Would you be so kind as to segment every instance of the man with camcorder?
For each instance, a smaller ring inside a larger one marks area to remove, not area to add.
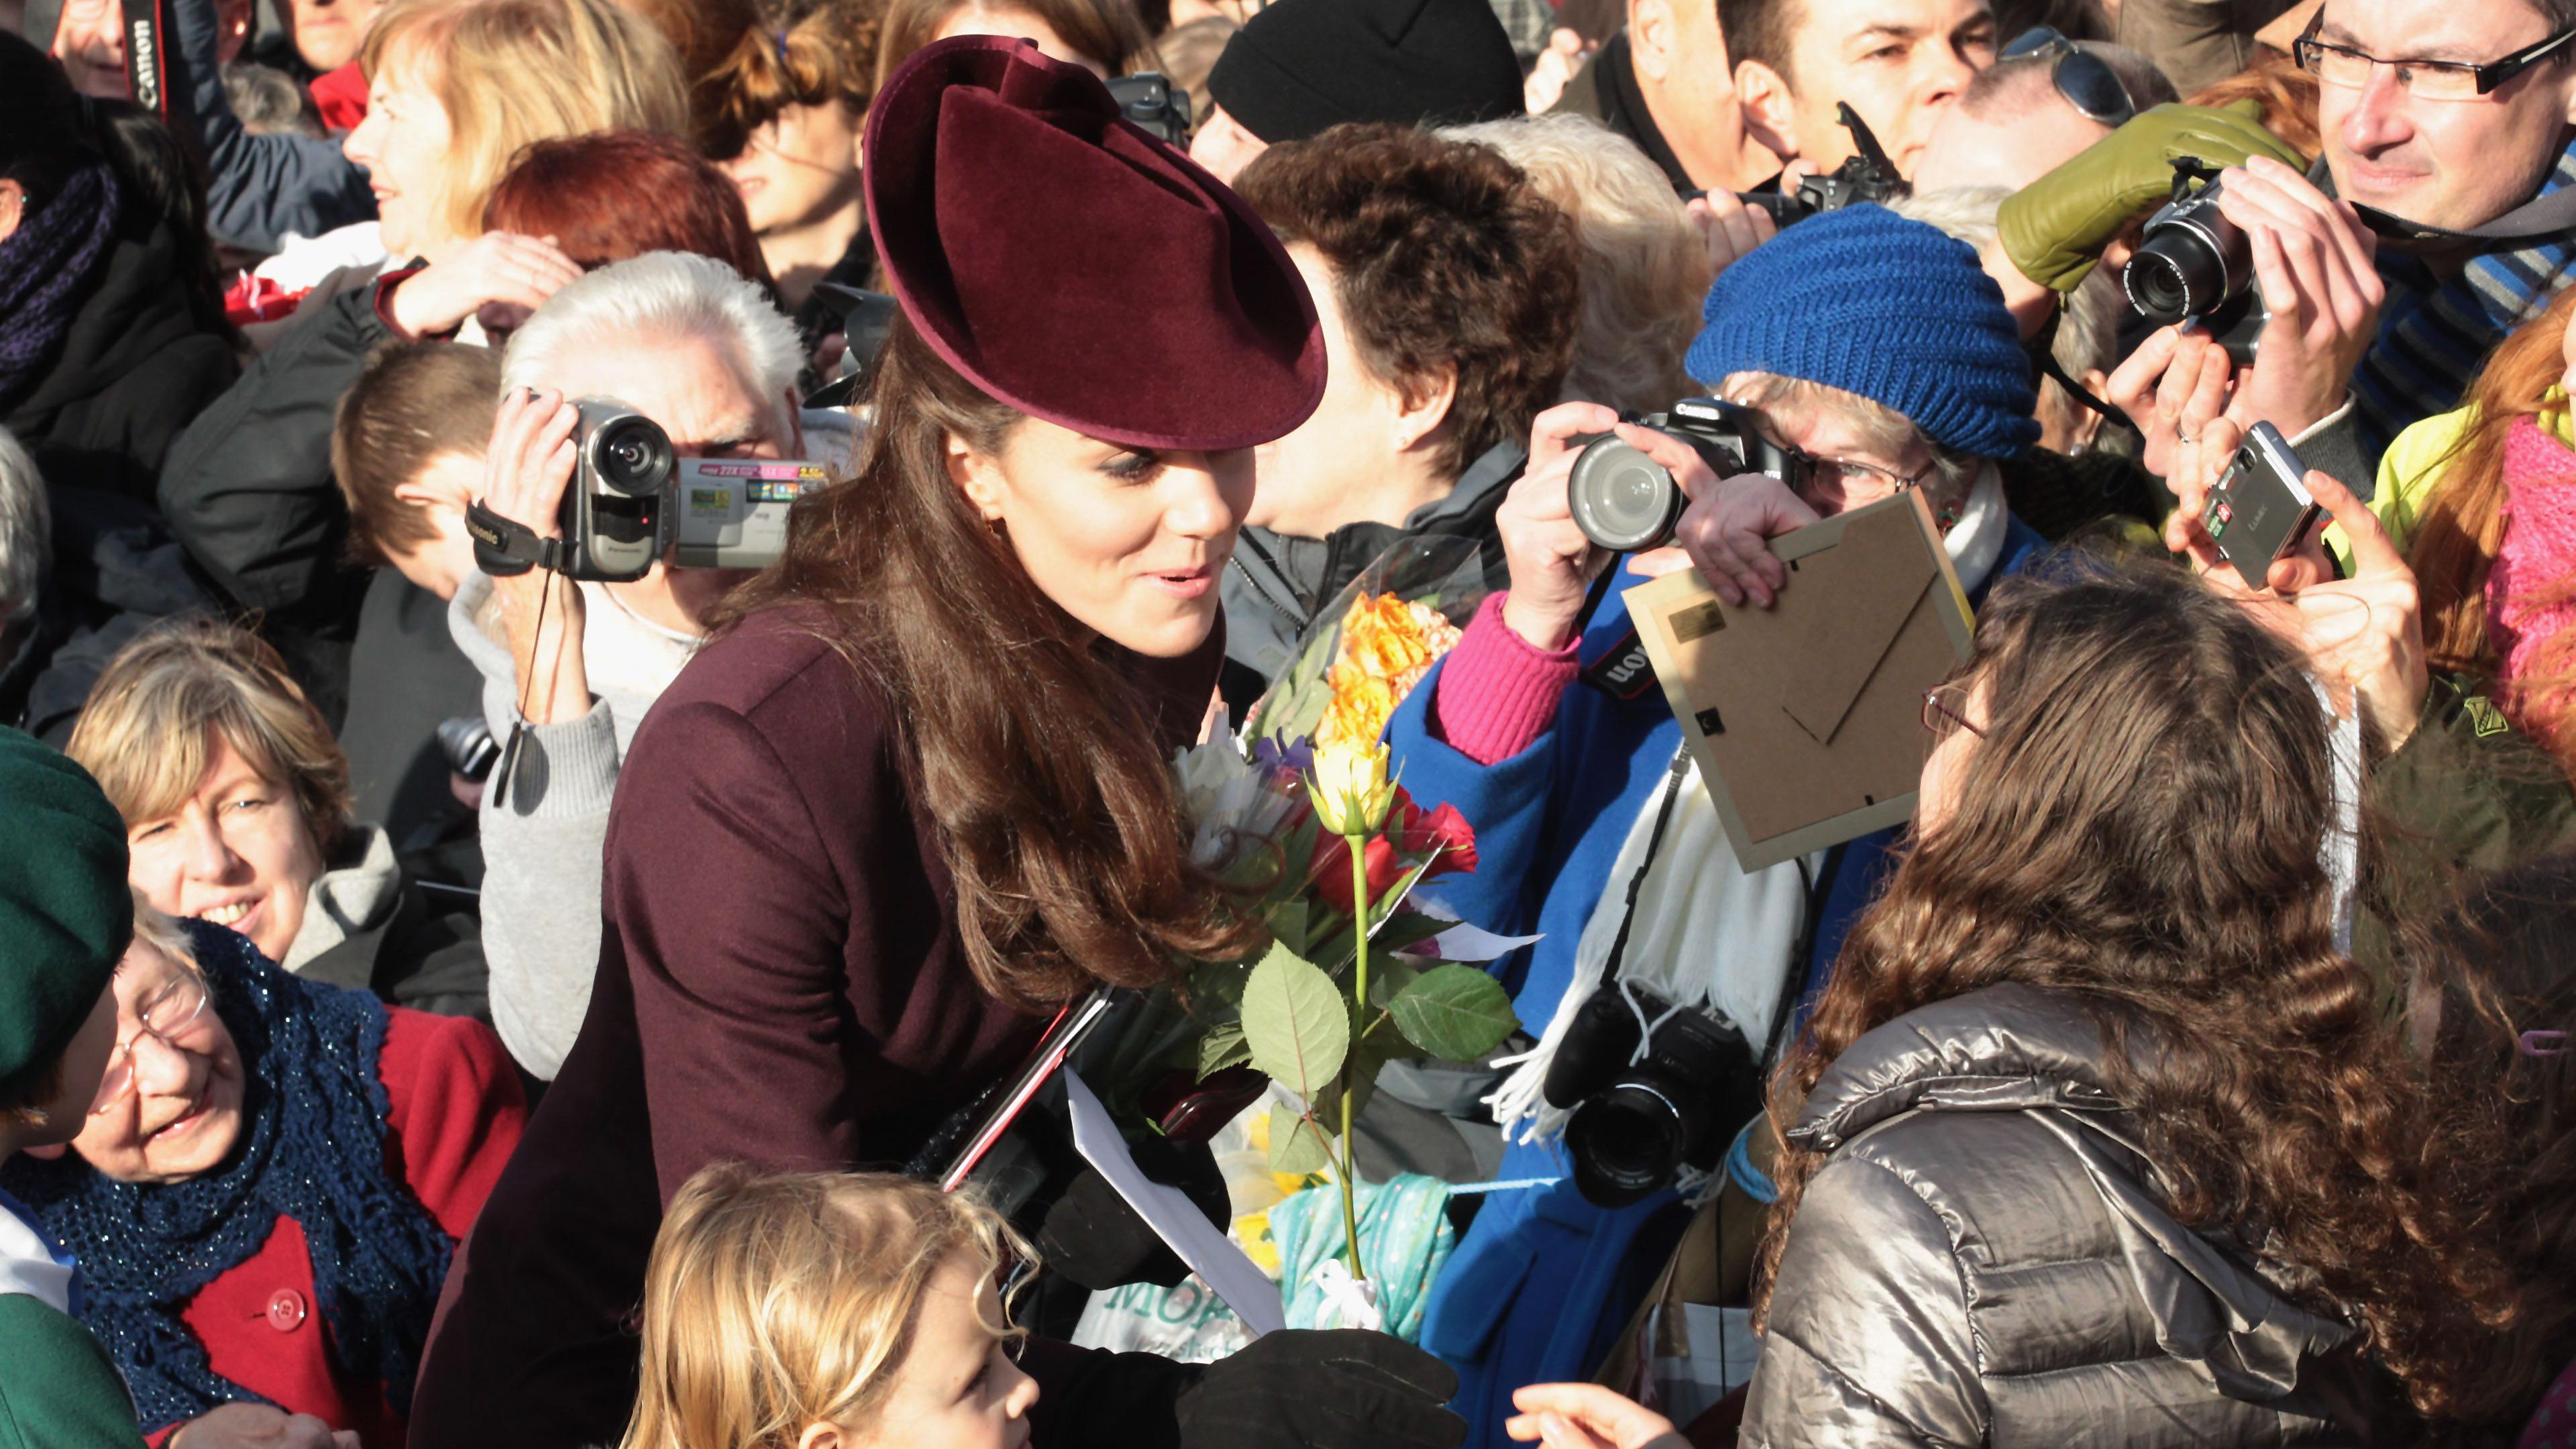
[[[579,1031],[598,954],[600,873],[609,805],[633,730],[699,644],[712,610],[763,558],[760,539],[783,540],[786,503],[822,470],[794,460],[806,444],[792,383],[803,357],[792,325],[731,268],[704,258],[661,252],[603,268],[560,290],[512,337],[503,364],[503,396],[487,455],[483,493],[468,517],[482,574],[462,580],[448,619],[459,645],[484,674],[487,724],[503,748],[480,807],[487,872],[481,908],[495,1023],[522,1067],[549,1080]]]
[[[2576,4],[2568,0],[2502,0],[2468,7],[2436,0],[2328,0],[2294,48],[2298,64],[2319,82],[2322,175],[2302,175],[2297,157],[2234,111],[2171,106],[2150,112],[2006,205],[2005,243],[2027,276],[2065,290],[2147,209],[2172,201],[2146,222],[2139,258],[2124,269],[2132,302],[2162,327],[2112,377],[2111,393],[2146,434],[2148,466],[2162,472],[2173,449],[2223,412],[2239,428],[2267,420],[2292,439],[2307,462],[2366,492],[2381,452],[2405,425],[2449,408],[2490,348],[2564,286],[2576,239],[2576,150]],[[2112,204],[2125,191],[2145,206]]]
[[[1486,601],[1454,651],[1396,713],[1387,734],[1411,790],[1455,804],[1477,829],[1480,868],[1447,902],[1493,928],[1544,934],[1502,971],[1520,1015],[1543,1039],[1491,1100],[1506,1126],[1564,1140],[1514,1142],[1497,1176],[1552,1180],[1554,1185],[1491,1195],[1430,1299],[1422,1342],[1460,1369],[1470,1423],[1500,1422],[1512,1387],[1582,1371],[1635,1304],[1630,1258],[1658,1256],[1682,1172],[1710,1173],[1759,1105],[1759,1086],[1791,996],[1813,984],[1881,873],[1888,832],[1752,872],[1739,866],[1620,594],[1644,579],[1696,566],[1724,600],[1769,605],[1790,584],[1766,540],[1841,511],[1920,489],[1960,581],[1974,596],[2041,546],[2007,509],[1995,464],[2036,440],[2033,382],[2015,323],[1972,248],[1879,207],[1860,204],[1803,221],[1729,267],[1709,295],[1689,371],[1714,393],[1638,425],[1597,404],[1567,403],[1538,416],[1530,466],[1497,517],[1512,587]]]

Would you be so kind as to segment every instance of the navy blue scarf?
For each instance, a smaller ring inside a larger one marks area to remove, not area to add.
[[[242,1139],[223,1165],[199,1178],[163,1185],[118,1184],[69,1153],[53,1163],[17,1157],[0,1177],[80,1260],[86,1295],[80,1320],[96,1333],[126,1376],[144,1426],[156,1428],[256,1394],[217,1375],[180,1314],[200,1289],[260,1251],[281,1216],[293,1219],[306,1235],[317,1299],[334,1367],[347,1377],[382,1381],[397,1412],[407,1412],[419,1356],[454,1245],[413,1193],[387,1170],[387,1098],[378,1072],[388,1015],[370,994],[299,981],[229,930],[186,921],[218,1013],[238,1048],[246,1075]]]
[[[35,389],[54,360],[79,311],[93,291],[92,279],[109,250],[120,208],[120,192],[113,174],[104,163],[93,163],[74,172],[60,191],[33,214],[23,217],[16,231],[0,244],[0,406],[11,405]]]

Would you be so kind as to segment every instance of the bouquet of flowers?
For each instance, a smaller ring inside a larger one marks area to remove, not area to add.
[[[1267,1131],[1273,1170],[1300,1174],[1332,1169],[1341,1184],[1353,1279],[1366,1280],[1358,1253],[1350,1128],[1386,1063],[1427,1056],[1462,1062],[1484,1057],[1519,1026],[1506,992],[1479,964],[1521,943],[1464,924],[1417,890],[1423,883],[1475,869],[1474,833],[1454,806],[1424,809],[1388,776],[1388,751],[1373,741],[1244,745],[1221,731],[1212,742],[1181,752],[1176,762],[1196,862],[1239,888],[1269,928],[1270,942],[1256,959],[1197,963],[1174,994],[1147,1056],[1163,1065],[1183,1065],[1197,1081],[1248,1069],[1279,1083],[1294,1100],[1273,1110]]]
[[[1291,664],[1249,713],[1252,731],[1278,744],[1309,739],[1318,748],[1347,742],[1364,746],[1376,742],[1398,705],[1453,646],[1487,592],[1478,544],[1469,537],[1439,537],[1403,542],[1368,567],[1321,612]]]

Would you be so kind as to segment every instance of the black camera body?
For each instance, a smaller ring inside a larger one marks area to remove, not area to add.
[[[1110,79],[1104,83],[1126,119],[1170,145],[1186,150],[1194,124],[1189,94],[1172,86],[1166,77],[1156,72],[1140,72]]]
[[[660,424],[614,399],[576,399],[575,468],[558,514],[558,539],[542,539],[517,522],[495,515],[479,501],[469,508],[466,523],[482,571],[505,577],[544,567],[576,581],[623,582],[641,579],[667,551],[679,567],[758,569],[775,561],[785,546],[790,511],[798,498],[829,481],[823,465],[804,460],[681,459]]]
[[[1594,435],[1584,448],[1568,476],[1568,503],[1575,522],[1592,543],[1615,552],[1643,551],[1668,543],[1687,501],[1670,470],[1614,435]],[[1754,426],[1757,410],[1721,399],[1699,398],[1678,401],[1669,412],[1647,415],[1637,423],[1682,440],[1698,452],[1719,479],[1750,472],[1767,473],[1795,488],[1804,482],[1805,460],[1773,443]]]
[[[1776,225],[1784,227],[1817,214],[1864,203],[1881,203],[1910,194],[1910,187],[1868,127],[1846,102],[1838,106],[1838,120],[1853,135],[1856,152],[1830,173],[1802,177],[1794,192],[1737,192],[1741,201],[1769,212]]]
[[[2252,364],[2268,315],[2255,280],[2249,239],[2219,209],[2220,184],[2214,180],[2188,190],[2189,170],[2178,175],[2176,197],[2147,220],[2142,242],[2122,273],[2122,285],[2134,310],[2160,327],[2196,317],[2239,366]]]
[[[1762,1109],[1762,1073],[1758,1052],[1733,1025],[1701,1010],[1677,1010],[1651,992],[1613,982],[1600,987],[1582,1004],[1555,1052],[1542,1087],[1548,1104],[1571,1112],[1562,1135],[1576,1185],[1588,1201],[1612,1208],[1633,1203],[1670,1184],[1682,1167],[1715,1171],[1735,1132]]]

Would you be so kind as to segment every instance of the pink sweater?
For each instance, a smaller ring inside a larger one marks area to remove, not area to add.
[[[2506,529],[2485,590],[2490,639],[2499,659],[2503,682],[2539,682],[2563,669],[2543,660],[2551,645],[2576,619],[2576,453],[2528,417],[2518,420],[2508,437],[2504,460]]]
[[[1576,678],[1578,636],[1556,651],[1542,651],[1524,639],[1501,618],[1507,592],[1489,594],[1443,665],[1432,704],[1437,731],[1447,744],[1484,766],[1518,754],[1537,740],[1552,723],[1564,690]]]

